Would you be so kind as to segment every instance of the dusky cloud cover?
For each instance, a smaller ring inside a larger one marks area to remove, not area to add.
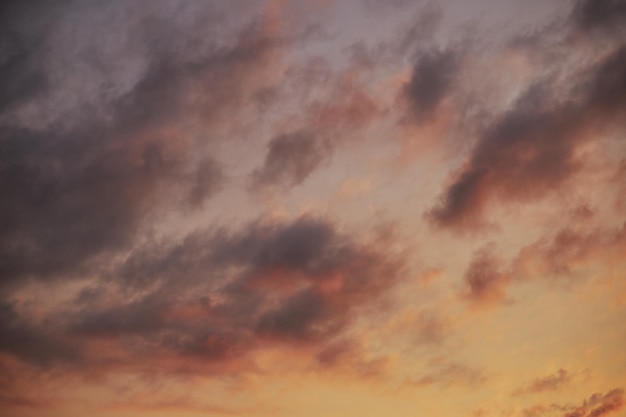
[[[561,0],[550,2],[323,0],[205,1],[196,0],[30,1],[2,2],[0,14],[0,414],[8,416],[324,415],[553,416],[576,417],[623,416],[626,367],[626,224],[624,194],[626,190],[626,3],[621,0]]]

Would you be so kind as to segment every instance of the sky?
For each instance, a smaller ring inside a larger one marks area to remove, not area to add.
[[[0,4],[0,415],[7,417],[125,417],[129,416],[364,417],[626,417],[626,2],[622,0],[109,0],[20,0]]]

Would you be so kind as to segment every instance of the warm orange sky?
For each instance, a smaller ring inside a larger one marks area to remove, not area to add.
[[[0,12],[0,415],[4,417],[172,417],[216,416],[329,417],[625,417],[626,411],[626,2],[622,0],[452,0],[430,1],[390,0],[194,0],[30,1],[3,2]]]

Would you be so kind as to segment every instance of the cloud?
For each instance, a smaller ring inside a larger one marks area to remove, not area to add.
[[[572,228],[564,228],[521,248],[513,258],[506,262],[497,255],[490,244],[476,251],[463,276],[465,290],[461,292],[461,299],[468,301],[473,307],[489,307],[510,302],[506,289],[512,285],[537,279],[554,280],[562,279],[567,283],[572,283],[585,276],[591,266],[618,266],[622,261],[622,254],[626,245],[626,225],[619,228],[593,228],[589,230]],[[544,380],[536,380],[534,385],[527,388],[531,392],[543,383],[558,382],[559,377],[570,378],[560,370],[556,377],[548,377]]]
[[[108,149],[100,139],[84,140],[80,137],[57,137],[13,130],[4,131],[5,136],[0,144],[2,151],[0,194],[3,200],[9,202],[0,209],[2,237],[0,244],[0,256],[3,260],[0,274],[4,284],[25,277],[48,278],[58,274],[78,271],[85,261],[97,254],[124,247],[135,232],[143,211],[159,185],[168,180],[178,167],[177,163],[164,153],[162,146],[154,144],[145,146],[138,155],[131,155],[128,149]]]
[[[197,43],[193,33],[179,30],[186,24],[192,25],[218,18],[208,3],[196,3],[174,10],[156,7],[154,2],[145,8],[129,6],[128,13],[119,13],[120,3],[66,9],[70,3],[56,2],[44,9],[31,3],[10,8],[15,22],[3,28],[9,35],[0,70],[8,87],[0,113],[0,199],[6,202],[0,209],[0,284],[7,285],[26,279],[47,280],[84,274],[102,259],[129,248],[156,207],[171,208],[182,202],[189,207],[198,207],[215,193],[223,179],[219,163],[204,150],[207,140],[183,133],[183,125],[215,126],[242,109],[242,100],[273,81],[269,75],[278,59],[279,42],[263,21],[252,20],[219,43]],[[55,40],[67,41],[73,46],[51,53],[47,43]],[[136,61],[138,67],[98,69],[100,65]],[[33,79],[57,79],[59,60],[64,60],[63,77],[50,85]],[[114,34],[110,34],[110,18],[125,17],[114,22],[122,27]],[[66,38],[69,24],[77,31],[86,35]],[[69,22],[61,17],[65,12],[77,19]],[[150,45],[146,52],[136,52]],[[38,87],[31,92],[21,90]],[[24,19],[30,23],[19,26]]]
[[[549,412],[553,409],[558,407],[553,405],[551,406],[540,405],[536,405],[529,408],[525,408],[522,412],[523,417],[538,417],[546,415]]]
[[[206,156],[201,162],[199,162],[195,171],[192,175],[192,185],[189,193],[188,200],[191,206],[194,207],[200,206],[218,191],[219,191],[224,180],[224,175],[220,166],[216,161]]]
[[[614,389],[605,394],[598,393],[594,394],[586,400],[581,405],[576,407],[572,410],[565,413],[562,417],[602,417],[613,413],[622,409],[625,403],[624,398],[624,389]]]
[[[450,333],[450,324],[447,319],[434,311],[425,310],[420,312],[412,326],[413,328],[408,330],[416,331],[415,344],[440,345]]]
[[[585,231],[567,228],[558,231],[550,238],[542,238],[533,243],[522,248],[511,263],[510,273],[518,279],[528,279],[529,277],[551,275],[558,277],[574,278],[579,271],[591,264],[600,262],[605,265],[612,265],[621,260],[621,254],[626,246],[626,227],[612,229],[599,228]]]
[[[441,6],[438,2],[430,1],[421,6],[410,23],[410,26],[405,30],[401,40],[397,46],[398,52],[404,54],[417,44],[424,41],[432,38],[432,36],[437,30],[441,24],[443,16],[443,10]],[[415,76],[416,67],[413,74]]]
[[[285,189],[299,185],[317,169],[329,160],[337,148],[343,145],[356,143],[359,134],[381,115],[381,109],[370,92],[365,88],[359,77],[359,68],[353,68],[334,74],[324,67],[324,63],[317,62],[323,69],[315,68],[315,65],[294,69],[292,76],[299,84],[294,88],[305,89],[315,87],[315,98],[311,99],[303,98],[301,104],[306,115],[303,119],[298,121],[300,128],[274,136],[268,143],[266,156],[262,165],[251,173],[250,185],[253,190],[275,186]],[[320,85],[325,81],[331,87],[326,89]],[[325,91],[322,95],[319,90]]]
[[[612,199],[606,173],[622,158],[619,140],[626,114],[626,50],[622,40],[623,3],[576,1],[572,11],[551,4],[524,9],[523,22],[548,10],[566,13],[560,25],[535,31],[516,51],[489,48],[512,48],[506,40],[472,29],[472,51],[445,42],[468,27],[456,25],[481,7],[452,7],[446,20],[437,2],[367,0],[363,2],[215,1],[150,0],[95,2],[0,2],[0,365],[0,408],[20,413],[45,408],[61,414],[109,412],[292,413],[320,383],[339,388],[322,394],[340,398],[343,380],[396,384],[410,374],[414,379],[405,385],[424,389],[486,388],[487,372],[464,363],[464,354],[481,353],[480,340],[460,337],[458,323],[475,324],[468,309],[506,304],[512,284],[528,282],[532,294],[547,280],[594,277],[595,296],[616,297],[626,238],[626,228],[607,226],[617,218],[601,205]],[[466,264],[458,264],[480,241],[439,236],[410,214],[425,207],[431,224],[459,231],[476,230],[490,224],[493,205],[522,204],[575,188],[575,212],[546,226],[544,217],[523,219],[515,234],[474,252]],[[537,406],[526,415],[573,413],[570,417],[601,417],[623,407],[623,390],[591,396],[579,406]],[[577,375],[562,370],[522,382],[518,393],[565,396]],[[283,209],[259,204],[256,191],[290,195]],[[514,5],[504,3],[482,17],[492,31]],[[275,384],[288,380],[303,382],[287,389],[287,401],[276,410]],[[361,227],[371,216],[393,224],[398,233]],[[412,166],[389,166],[413,150],[430,160],[403,159]],[[377,186],[363,197],[369,185],[343,181],[348,177],[372,179]],[[405,400],[389,392],[371,403],[401,401]],[[591,183],[603,188],[579,197]],[[442,355],[420,367],[428,357],[443,349]],[[337,201],[337,194],[364,199]],[[479,342],[459,350],[458,342]],[[424,272],[425,264],[441,267]],[[513,397],[527,402],[536,396]]]
[[[0,23],[2,27],[0,31],[3,51],[0,61],[0,78],[2,82],[2,93],[0,93],[0,114],[13,108],[44,93],[49,87],[49,79],[38,58],[45,46],[45,35],[39,27],[24,37],[20,36],[19,25],[24,23],[20,12],[26,8],[32,8],[32,2],[23,2],[19,5],[6,2],[2,5]],[[47,7],[47,13],[56,14],[56,7]],[[34,27],[38,26],[39,21],[31,23]]]
[[[624,406],[624,390],[620,388],[616,388],[604,394],[596,393],[586,399],[579,406],[573,406],[569,404],[565,405],[554,403],[547,405],[540,404],[524,409],[523,412],[524,417],[534,417],[548,415],[556,415],[556,413],[563,417],[600,417],[612,414],[617,411],[621,410]]]
[[[55,332],[55,326],[50,323],[35,324],[30,323],[17,312],[13,304],[2,302],[0,306],[0,352],[8,353],[22,360],[44,366],[59,364],[71,364],[78,363],[80,359],[80,349],[70,341]]]
[[[334,332],[337,326],[341,326],[342,316],[331,318],[331,310],[322,296],[312,291],[304,291],[290,297],[279,307],[264,314],[260,318],[256,329],[260,335],[283,339],[306,340],[317,339]],[[335,324],[335,320],[340,321]]]
[[[507,294],[508,287],[521,283],[538,280],[569,285],[575,284],[588,277],[589,271],[599,268],[619,269],[623,263],[623,253],[626,246],[626,225],[616,228],[564,228],[524,246],[510,259],[506,261],[497,254],[492,245],[487,245],[476,251],[464,274],[463,279],[465,288],[460,292],[460,299],[468,302],[472,308],[486,308],[509,303],[513,301]],[[557,385],[567,383],[573,376],[562,369],[555,375],[536,380],[526,388],[517,390],[517,393],[538,392],[543,388],[548,389],[551,384]]]
[[[365,5],[373,11],[379,11],[383,9],[391,7],[398,8],[405,7],[410,4],[410,0],[361,0]]]
[[[454,85],[455,80],[459,69],[460,62],[460,58],[457,53],[451,50],[433,50],[424,53],[418,58],[412,73],[411,78],[404,88],[404,94],[409,103],[413,117],[418,121],[428,118],[440,105],[447,96]]]
[[[583,29],[590,29],[605,28],[609,27],[618,28],[626,22],[626,3],[622,0],[579,0],[575,5],[573,16],[577,24]]]
[[[19,395],[14,395],[0,394],[0,405],[7,408],[32,408],[45,409],[49,408],[53,404],[46,402],[34,400],[27,396]]]
[[[380,377],[384,375],[390,361],[388,357],[382,356],[373,356],[367,352],[362,343],[357,340],[348,338],[342,338],[322,346],[318,351],[315,357],[317,363],[322,371],[335,370],[339,370],[342,374],[355,375],[361,379],[372,377]]]
[[[572,375],[563,369],[559,369],[555,374],[540,378],[536,378],[533,382],[522,388],[516,390],[515,395],[522,394],[540,393],[548,391],[555,391],[560,389],[571,382]]]
[[[466,291],[462,293],[462,297],[476,306],[488,306],[502,303],[506,301],[506,294],[505,289],[510,281],[510,277],[505,273],[501,271],[500,262],[489,247],[485,247],[476,252],[464,275],[464,280],[467,287]]]
[[[495,194],[515,200],[530,199],[538,195],[543,195],[550,189],[561,184],[573,174],[579,167],[575,151],[575,143],[585,137],[572,134],[577,123],[577,111],[563,107],[551,112],[537,110],[541,105],[537,100],[537,95],[532,90],[518,102],[514,109],[506,114],[490,128],[475,149],[467,164],[463,167],[451,186],[446,191],[439,206],[432,210],[430,214],[437,224],[444,226],[467,228],[478,225],[490,197]]]
[[[427,386],[435,384],[441,385],[443,387],[447,387],[459,385],[475,386],[483,383],[487,380],[487,376],[480,370],[457,363],[449,363],[439,366],[437,370],[426,374],[412,383],[419,386]]]
[[[271,140],[268,146],[268,152],[262,167],[253,172],[253,186],[263,186],[275,184],[290,187],[302,183],[320,163],[328,159],[330,152],[330,146],[323,141],[316,138],[313,134],[305,132],[297,132],[278,136]]]
[[[118,400],[107,407],[110,410],[122,410],[126,411],[131,410],[134,412],[145,413],[157,412],[161,413],[167,411],[177,413],[199,413],[211,415],[245,415],[247,410],[232,409],[216,405],[205,404],[186,396],[182,396],[169,399],[154,399],[150,400],[143,398],[131,398],[126,401]]]
[[[388,253],[385,248],[357,242],[326,220],[303,217],[291,222],[258,221],[234,231],[223,229],[198,231],[178,242],[156,243],[137,249],[120,267],[107,274],[108,290],[91,290],[88,299],[82,292],[73,303],[49,318],[58,324],[51,328],[27,325],[28,311],[19,313],[10,307],[5,307],[0,351],[17,358],[46,368],[62,362],[80,360],[84,369],[127,369],[144,366],[157,358],[170,358],[169,365],[179,370],[197,362],[200,370],[210,366],[214,373],[223,367],[232,371],[231,363],[246,367],[252,352],[279,346],[310,346],[321,352],[338,339],[363,308],[370,308],[385,291],[393,286],[402,273],[402,260]]]
[[[570,94],[582,99],[573,97],[551,104],[550,89],[541,83],[532,85],[514,104],[510,109],[499,116],[486,128],[468,159],[454,176],[435,207],[428,212],[427,216],[436,225],[457,230],[473,230],[486,226],[485,214],[490,204],[511,202],[520,203],[539,199],[570,181],[583,167],[584,161],[579,151],[581,146],[596,138],[603,132],[615,127],[626,109],[626,86],[620,76],[626,67],[626,46],[615,50],[605,59],[572,83]]]
[[[149,297],[145,298],[112,308],[101,310],[93,309],[90,311],[84,311],[79,318],[74,319],[78,322],[71,326],[71,331],[77,334],[93,337],[115,338],[124,335],[132,334],[136,335],[147,334],[160,330],[165,327],[166,324],[164,315],[166,306],[165,301]]]

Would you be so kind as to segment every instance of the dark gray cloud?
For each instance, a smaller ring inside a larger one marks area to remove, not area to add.
[[[484,213],[488,205],[497,198],[501,201],[529,201],[542,197],[568,181],[578,172],[584,162],[577,152],[580,146],[596,137],[591,133],[614,128],[626,112],[626,86],[622,75],[626,70],[626,47],[622,46],[614,51],[605,59],[579,77],[571,81],[570,97],[554,102],[551,90],[543,83],[534,84],[520,97],[512,108],[495,119],[485,130],[469,158],[456,175],[454,180],[441,197],[440,203],[430,211],[429,216],[437,225],[465,230],[485,225]]]
[[[4,202],[0,211],[0,284],[14,284],[25,279],[45,279],[76,276],[96,266],[98,259],[128,248],[156,206],[171,207],[177,190],[188,190],[188,196],[178,199],[192,207],[199,207],[218,190],[223,177],[218,163],[209,156],[196,154],[195,139],[181,137],[180,123],[202,121],[204,127],[212,125],[241,105],[243,97],[252,96],[264,81],[258,72],[272,65],[278,41],[266,33],[260,21],[247,22],[231,36],[182,30],[187,25],[205,25],[223,15],[209,3],[197,2],[176,8],[170,3],[147,2],[142,8],[115,1],[102,6],[87,2],[72,8],[68,2],[22,2],[4,7],[0,52],[0,174],[0,199]],[[142,71],[110,68],[111,62],[137,62]],[[54,39],[75,42],[65,48],[53,43]],[[61,61],[65,62],[63,78],[56,72]],[[72,29],[81,36],[67,37]],[[109,32],[114,27],[120,34]]]
[[[100,134],[61,136],[50,133],[46,135],[26,131],[3,129],[0,133],[0,197],[7,202],[0,210],[0,228],[2,236],[0,243],[0,275],[4,282],[30,277],[44,278],[72,270],[78,271],[83,262],[93,255],[124,246],[135,231],[137,222],[159,183],[167,178],[179,166],[166,155],[159,144],[147,144],[138,155],[127,155],[128,149],[108,149],[104,138]]]
[[[108,274],[108,288],[86,288],[71,305],[49,318],[58,324],[49,330],[44,327],[28,327],[15,310],[4,308],[1,350],[28,362],[45,366],[56,361],[80,357],[92,341],[104,340],[118,344],[125,357],[106,359],[92,353],[87,362],[93,366],[104,366],[109,359],[121,366],[131,366],[132,358],[141,356],[145,359],[157,355],[172,355],[214,363],[230,360],[243,360],[248,352],[272,343],[311,344],[321,350],[339,336],[360,309],[368,307],[397,282],[402,272],[402,260],[389,254],[386,248],[360,244],[338,230],[331,222],[304,217],[291,222],[255,222],[234,231],[223,229],[197,231],[178,242],[155,243],[137,249],[119,269]]]
[[[43,94],[47,91],[50,85],[50,80],[42,64],[41,58],[45,53],[49,28],[60,13],[61,5],[67,2],[55,1],[47,2],[43,4],[28,0],[21,2],[2,2],[0,8],[0,114],[11,109],[20,104]]]
[[[162,125],[168,125],[181,118],[197,117],[202,119],[203,123],[209,123],[220,119],[244,104],[242,100],[268,88],[266,85],[250,86],[250,80],[256,71],[260,71],[271,63],[280,41],[264,33],[261,22],[253,21],[243,28],[236,39],[226,44],[209,45],[196,55],[180,57],[177,50],[155,48],[151,50],[151,63],[145,75],[134,87],[130,93],[122,96],[114,103],[117,121],[121,128],[134,132],[145,128],[154,129]],[[161,38],[168,28],[158,27],[153,29],[160,37],[153,39],[149,37],[146,41],[158,45],[162,44]]]
[[[268,151],[263,166],[253,173],[252,187],[278,185],[285,187],[290,187],[301,183],[324,161],[330,156],[331,149],[328,144],[311,133],[302,131],[289,134],[280,135],[271,140],[268,146]]]
[[[72,332],[81,335],[98,338],[119,337],[125,335],[143,335],[162,330],[166,327],[167,321],[164,316],[167,305],[166,301],[153,297],[147,297],[111,308],[106,308],[99,311],[95,305],[89,305],[82,311],[79,319],[75,319],[75,323],[70,325]]]
[[[79,347],[66,338],[57,333],[57,327],[54,323],[46,322],[38,324],[30,323],[19,315],[12,303],[0,302],[0,351],[14,356],[24,361],[43,366],[49,366],[60,363],[69,364],[78,363],[81,359],[81,353]]]
[[[583,29],[606,29],[611,27],[618,28],[626,23],[626,1],[622,0],[579,0],[575,6],[573,16],[576,23]]]
[[[259,224],[250,227],[242,234],[225,236],[220,239],[217,257],[221,262],[238,263],[250,263],[255,271],[264,270],[273,266],[277,266],[314,274],[320,266],[328,262],[334,263],[336,257],[340,255],[341,244],[336,231],[330,223],[307,218],[301,218],[295,222],[281,227]]]
[[[459,230],[477,229],[489,224],[484,215],[490,204],[497,202],[510,202],[521,203],[538,199],[559,188],[572,182],[586,162],[579,151],[582,146],[598,138],[599,134],[619,127],[626,112],[626,87],[623,75],[626,70],[626,47],[623,34],[611,32],[609,36],[604,32],[595,37],[580,31],[597,27],[605,29],[623,26],[615,23],[623,19],[624,1],[580,1],[575,3],[570,18],[557,26],[536,31],[528,39],[532,39],[532,48],[525,52],[532,63],[552,74],[534,78],[511,107],[502,113],[491,116],[484,115],[478,124],[478,140],[466,163],[455,173],[437,205],[428,213],[428,217],[437,225]],[[606,49],[573,73],[566,58],[572,48],[580,48],[581,36],[570,37],[571,33],[583,35],[586,43]]]
[[[398,52],[404,55],[412,50],[416,46],[431,38],[438,28],[443,18],[443,10],[440,4],[436,2],[429,1],[420,8],[410,23],[410,25],[403,35],[397,47]]]
[[[191,188],[189,194],[188,200],[191,206],[194,207],[200,206],[220,189],[224,179],[224,175],[221,168],[217,162],[210,158],[205,158],[199,162],[195,171],[192,175]]]
[[[360,73],[360,69],[352,66],[334,72],[329,62],[319,57],[313,57],[288,69],[285,81],[288,86],[281,94],[288,91],[299,95],[301,114],[297,117],[299,128],[273,135],[267,145],[267,152],[261,166],[252,172],[249,184],[253,190],[275,187],[285,189],[300,185],[317,169],[327,163],[338,148],[357,143],[369,126],[382,117],[384,113]]]
[[[549,190],[567,180],[580,166],[575,153],[577,143],[587,138],[576,128],[582,128],[579,124],[579,109],[567,107],[544,111],[540,110],[541,103],[535,103],[535,92],[531,90],[518,103],[516,107],[491,126],[475,149],[469,163],[462,169],[456,180],[447,190],[442,198],[441,205],[433,210],[431,214],[438,224],[446,226],[471,227],[482,221],[481,214],[491,195],[496,194],[515,200],[520,200],[544,194]]]
[[[459,70],[460,58],[457,53],[451,50],[433,50],[422,54],[418,59],[414,67],[410,81],[406,84],[404,92],[408,100],[414,116],[418,121],[428,117],[431,113],[435,111],[443,100],[449,93],[454,84],[456,76]]]
[[[33,98],[37,95],[46,90],[49,82],[44,71],[36,66],[36,62],[31,62],[32,50],[43,47],[40,44],[28,45],[14,34],[10,33],[0,34],[2,40],[0,60],[0,79],[2,79],[3,90],[0,94],[0,112],[5,111],[15,105]]]
[[[269,311],[261,316],[256,329],[260,335],[283,339],[289,339],[305,341],[314,340],[335,332],[338,326],[342,325],[345,320],[341,314],[334,315],[328,300],[322,295],[311,290],[307,290],[300,293],[295,294],[287,299],[277,308]]]
[[[596,123],[621,121],[620,117],[626,112],[626,81],[624,74],[626,71],[626,40],[623,45],[612,53],[595,68],[585,81],[582,88],[586,90],[588,95],[588,101],[587,105],[591,116]]]

